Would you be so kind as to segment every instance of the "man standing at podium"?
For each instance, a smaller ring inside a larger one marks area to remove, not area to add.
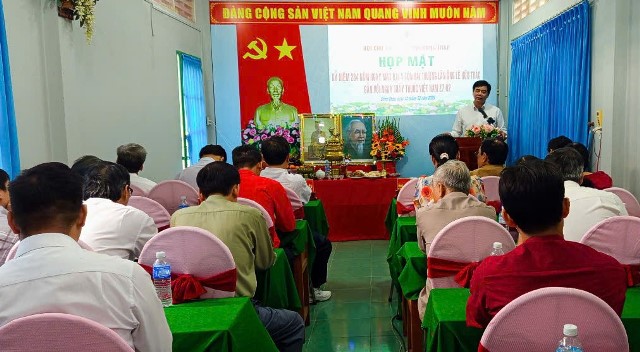
[[[485,103],[491,91],[491,86],[486,80],[481,80],[473,83],[473,104],[464,107],[459,110],[453,125],[451,135],[455,137],[464,137],[466,131],[474,125],[480,125],[489,124],[501,129],[504,129],[504,119],[501,111],[497,106]]]

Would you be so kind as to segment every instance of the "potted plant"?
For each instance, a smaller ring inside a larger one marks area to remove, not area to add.
[[[80,22],[80,26],[85,28],[85,33],[88,44],[90,43],[92,38],[95,20],[95,7],[97,0],[58,0],[58,12],[59,16],[71,20],[77,20]]]

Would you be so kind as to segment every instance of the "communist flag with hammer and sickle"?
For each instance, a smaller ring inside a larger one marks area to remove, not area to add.
[[[243,129],[250,120],[254,118],[255,112],[259,106],[270,103],[271,99],[267,91],[267,81],[272,77],[279,77],[284,83],[284,92],[281,98],[281,102],[294,106],[299,113],[311,113],[299,25],[267,24],[236,24],[240,99],[241,125]]]

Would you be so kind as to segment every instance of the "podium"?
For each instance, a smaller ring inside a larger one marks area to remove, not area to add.
[[[470,171],[477,169],[477,160],[476,153],[479,149],[482,142],[481,138],[477,137],[456,137],[456,141],[459,147],[459,153],[460,155],[459,160],[464,162],[466,164]]]

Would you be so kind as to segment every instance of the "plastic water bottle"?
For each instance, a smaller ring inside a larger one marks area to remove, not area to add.
[[[167,307],[172,305],[171,276],[171,265],[165,261],[166,255],[164,251],[156,252],[156,260],[153,265],[153,280],[157,295],[162,303],[163,307]]]
[[[493,245],[493,249],[490,255],[493,256],[505,255],[504,254],[504,252],[502,248],[502,243],[498,242],[494,242]]]
[[[183,196],[180,197],[181,200],[178,206],[178,209],[181,209],[189,207],[189,204],[187,202],[187,197],[183,195]]]
[[[582,346],[577,337],[578,333],[578,329],[576,325],[570,324],[565,324],[563,328],[563,332],[564,336],[560,341],[556,350],[556,352],[583,352]]]
[[[498,220],[499,224],[505,228],[505,229],[509,230],[508,226],[505,221],[503,216],[502,215],[501,211],[499,214],[498,212]]]
[[[331,176],[331,164],[329,160],[325,160],[325,170],[326,177],[330,178]]]

